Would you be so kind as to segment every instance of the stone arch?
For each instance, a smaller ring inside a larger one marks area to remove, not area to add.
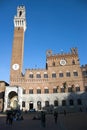
[[[7,104],[9,108],[13,108],[14,109],[18,108],[18,96],[17,92],[13,91],[12,91],[8,93],[8,104]]]

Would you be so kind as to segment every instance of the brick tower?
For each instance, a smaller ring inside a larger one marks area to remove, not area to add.
[[[13,44],[12,55],[10,71],[10,85],[15,85],[17,84],[13,84],[13,80],[14,81],[18,78],[16,77],[21,77],[22,73],[23,58],[24,44],[24,33],[26,29],[26,22],[25,11],[25,7],[23,6],[18,6],[17,9],[17,14],[14,18],[14,33]]]

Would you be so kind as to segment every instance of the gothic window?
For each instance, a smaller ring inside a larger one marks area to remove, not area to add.
[[[24,90],[23,88],[23,94],[27,93],[26,92],[25,88]]]
[[[41,94],[41,89],[37,89],[37,94]]]
[[[87,70],[86,70],[82,72],[83,76],[87,76]]]
[[[74,105],[73,99],[70,99],[69,101],[69,105],[72,106]]]
[[[62,87],[61,90],[62,93],[66,92],[65,91],[64,87]]]
[[[72,64],[75,65],[75,60],[72,60]]]
[[[49,101],[45,101],[45,107],[49,107]]]
[[[44,78],[48,78],[48,74],[44,74]]]
[[[29,74],[29,78],[33,78],[33,74]]]
[[[82,103],[81,99],[77,99],[77,103],[78,105],[82,105]]]
[[[25,107],[25,103],[26,102],[22,101],[22,107]]]
[[[29,94],[33,94],[33,89],[29,89]]]
[[[36,78],[41,78],[41,75],[40,74],[36,74]]]
[[[59,77],[63,77],[63,73],[59,73]]]
[[[68,87],[68,92],[72,92],[72,87]]]
[[[66,72],[66,77],[70,77],[70,72]]]
[[[87,86],[83,87],[85,88],[85,92],[87,92]]]
[[[55,66],[55,62],[53,62],[52,65]]]
[[[56,73],[52,73],[52,78],[56,78]]]
[[[58,106],[58,101],[56,100],[54,100],[54,106]]]
[[[73,74],[76,78],[78,76],[78,72],[74,71],[76,72],[73,72]]]
[[[49,93],[49,89],[47,88],[45,88],[44,91],[44,93]]]
[[[76,92],[79,92],[80,91],[80,87],[78,85],[76,88]]]
[[[53,93],[57,93],[57,88],[53,88]]]
[[[62,100],[62,106],[66,106],[66,100]]]
[[[41,110],[41,101],[37,101],[37,109],[40,110]]]
[[[19,18],[22,14],[22,11],[19,12]]]

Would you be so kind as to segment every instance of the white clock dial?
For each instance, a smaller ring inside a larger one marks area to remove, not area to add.
[[[60,59],[60,65],[65,65],[66,64],[66,60],[62,59],[61,61]]]
[[[13,64],[12,67],[13,70],[18,70],[19,68],[19,64]]]

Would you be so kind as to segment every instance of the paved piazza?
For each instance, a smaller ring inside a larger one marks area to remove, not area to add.
[[[87,130],[87,113],[81,112],[83,113],[75,113],[67,114],[65,117],[63,114],[59,114],[57,124],[55,124],[53,115],[52,114],[46,115],[46,126],[45,128],[41,126],[41,121],[39,120],[32,120],[32,119],[35,115],[36,113],[29,114],[28,112],[28,114],[24,114],[24,120],[20,121],[14,121],[12,125],[11,127],[11,125],[7,125],[5,122],[6,116],[2,114],[0,114],[0,130],[42,130],[40,129],[44,130],[42,129],[49,130]]]

